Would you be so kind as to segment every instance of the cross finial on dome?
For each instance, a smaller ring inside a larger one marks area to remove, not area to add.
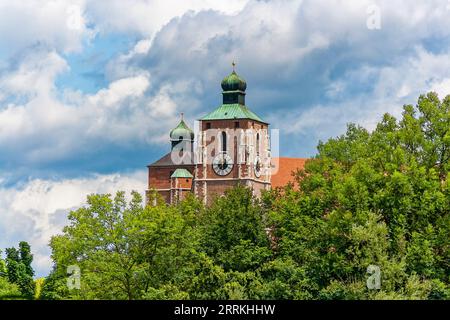
[[[236,64],[234,60],[233,60],[232,64],[233,70],[233,72],[235,72],[235,68]]]
[[[182,112],[180,113],[181,117],[182,122],[184,119],[184,113]]]

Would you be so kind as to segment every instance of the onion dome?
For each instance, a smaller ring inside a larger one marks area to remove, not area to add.
[[[184,121],[183,116],[183,114],[182,114],[180,123],[172,130],[170,132],[170,140],[172,141],[176,141],[178,142],[184,140],[190,140],[190,141],[194,140],[194,132],[188,127]]]
[[[221,83],[221,86],[224,92],[231,91],[240,91],[245,92],[247,86],[246,81],[239,76],[234,70],[235,64],[233,61],[233,69],[232,73],[223,79]]]

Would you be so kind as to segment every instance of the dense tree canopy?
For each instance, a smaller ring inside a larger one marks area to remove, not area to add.
[[[144,206],[140,194],[134,193],[128,203],[123,192],[118,192],[113,199],[110,195],[90,195],[86,206],[70,213],[69,224],[62,235],[56,236],[51,241],[55,268],[45,282],[41,297],[49,299],[346,299],[450,299],[450,242],[450,95],[441,102],[435,93],[420,97],[417,106],[406,105],[400,121],[387,114],[372,132],[351,123],[345,135],[319,143],[317,156],[309,161],[304,170],[295,173],[299,188],[290,186],[265,193],[261,199],[254,199],[251,190],[241,187],[228,191],[224,197],[218,197],[210,207],[204,207],[193,195],[175,206],[168,206],[159,201],[157,206]],[[73,264],[81,269],[80,289],[69,289],[67,268]],[[381,283],[379,288],[368,288],[368,266],[376,266],[380,271]],[[19,251],[23,261],[27,254]]]
[[[30,246],[27,242],[23,241],[19,243],[19,250],[13,247],[5,249],[6,257],[4,261],[0,256],[0,299],[30,299],[34,297],[35,291],[34,271],[31,265],[33,258]]]

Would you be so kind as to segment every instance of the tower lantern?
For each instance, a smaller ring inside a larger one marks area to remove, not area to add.
[[[192,146],[194,139],[194,133],[187,125],[184,121],[184,115],[185,114],[181,113],[181,119],[179,123],[170,133],[170,138],[172,149],[179,144],[182,143],[182,145],[178,145],[179,149],[192,151]]]
[[[221,85],[223,92],[222,91],[223,97],[223,104],[238,104],[245,105],[245,93],[247,86],[246,81],[243,79],[236,73],[235,68],[236,65],[234,61],[232,62],[233,69],[232,73],[223,79]]]

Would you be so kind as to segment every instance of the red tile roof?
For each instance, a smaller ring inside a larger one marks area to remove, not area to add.
[[[309,160],[305,158],[273,158],[272,161],[273,170],[275,170],[278,165],[278,170],[274,172],[271,178],[271,182],[272,188],[280,187],[284,187],[290,182],[294,182],[293,172],[297,171],[297,169],[303,169],[307,160]]]

